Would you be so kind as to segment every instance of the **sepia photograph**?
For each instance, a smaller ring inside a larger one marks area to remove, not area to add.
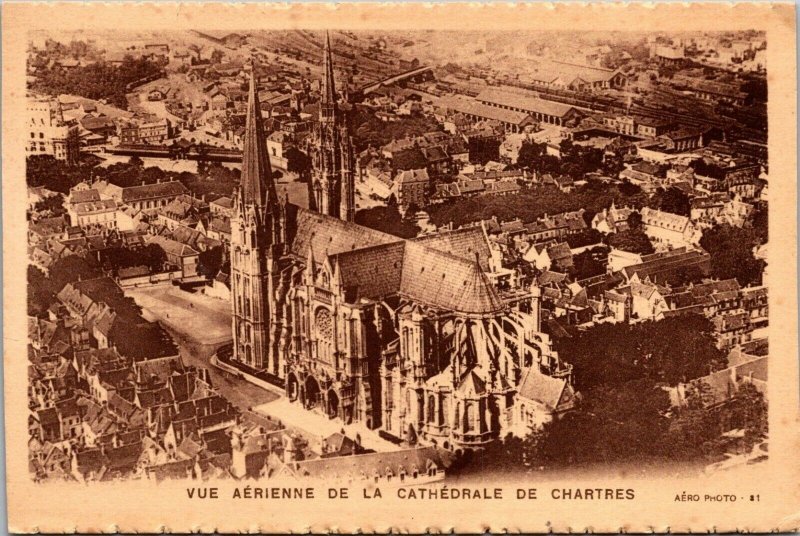
[[[283,500],[307,508],[317,500],[384,499],[467,508],[510,500],[518,508],[538,500],[635,506],[639,480],[684,479],[667,491],[666,502],[754,503],[763,499],[755,492],[720,485],[708,496],[685,482],[720,482],[763,473],[773,457],[773,375],[782,376],[794,391],[781,428],[797,428],[796,333],[781,341],[790,361],[770,358],[772,293],[794,315],[794,209],[770,230],[770,193],[792,200],[796,178],[769,166],[776,153],[772,80],[780,73],[766,60],[775,45],[764,25],[684,30],[634,25],[610,30],[557,28],[389,28],[317,24],[267,28],[239,17],[237,26],[78,27],[53,25],[16,31],[25,115],[11,117],[22,171],[16,189],[27,220],[14,222],[28,257],[9,259],[25,273],[16,316],[27,316],[26,382],[5,380],[27,403],[12,410],[27,423],[27,437],[5,435],[25,448],[27,473],[17,475],[35,493],[101,492],[177,489],[175,501],[258,499],[274,508]],[[785,499],[798,511],[796,482]],[[784,276],[773,259],[781,248]]]

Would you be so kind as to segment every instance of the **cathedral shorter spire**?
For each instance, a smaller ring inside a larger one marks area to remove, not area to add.
[[[241,183],[243,199],[246,204],[254,204],[260,207],[273,206],[277,201],[277,195],[266,145],[266,138],[263,127],[255,73],[256,65],[253,61],[251,69],[248,104],[244,140]]]

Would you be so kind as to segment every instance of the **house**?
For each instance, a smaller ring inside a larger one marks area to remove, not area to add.
[[[658,136],[658,138],[664,142],[664,146],[667,151],[674,152],[684,152],[693,150],[703,146],[704,136],[704,130],[700,129],[685,128],[681,128]]]
[[[287,150],[295,146],[294,136],[290,133],[279,130],[276,130],[267,137],[267,150],[269,154],[271,164],[283,169],[286,169],[288,165]]]
[[[695,197],[691,200],[690,219],[694,222],[714,222],[722,212],[726,204],[729,200],[727,193],[718,193],[700,197]]]
[[[205,220],[201,220],[197,226],[197,230],[204,234],[209,238],[221,242],[230,244],[231,238],[231,219],[223,216],[213,216]]]
[[[550,270],[558,272],[567,273],[573,266],[573,256],[568,244],[564,242],[554,243],[535,244],[530,247],[523,257],[527,261],[533,263],[538,270]]]
[[[615,322],[628,322],[631,317],[633,296],[629,293],[625,292],[621,289],[605,290],[603,296],[603,302],[605,306],[606,316],[610,317]]]
[[[628,229],[628,218],[635,210],[628,207],[617,208],[612,201],[611,207],[596,214],[593,218],[591,223],[591,227],[604,234],[609,234],[621,232]]]
[[[632,281],[629,286],[617,289],[617,292],[624,292],[630,294],[631,298],[631,303],[630,308],[631,318],[642,320],[661,320],[665,311],[670,310],[665,297],[670,290],[652,283],[643,283]]]
[[[232,198],[225,196],[213,200],[209,204],[209,208],[211,213],[215,215],[222,216],[230,218],[233,204]]]
[[[675,407],[685,406],[691,393],[700,389],[706,394],[705,403],[707,410],[727,404],[736,397],[743,385],[747,384],[751,385],[765,397],[767,396],[768,364],[768,356],[748,356],[744,354],[744,359],[725,369],[717,371],[687,383],[682,383],[669,390],[671,404]],[[721,423],[722,427],[729,428],[737,423]]]
[[[698,245],[703,232],[691,221],[689,217],[644,207],[640,212],[642,219],[642,227],[644,232],[653,242],[665,244],[669,247],[678,247],[686,245]]]
[[[583,217],[586,209],[578,209],[580,210],[551,215],[546,214],[535,221],[525,224],[526,234],[527,239],[533,243],[537,243],[549,240],[562,240],[567,236],[576,234],[584,231],[588,228]]]
[[[118,208],[115,200],[112,199],[98,200],[93,201],[79,202],[70,202],[68,206],[68,212],[70,219],[72,225],[84,228],[96,228],[101,227],[107,229],[115,229],[117,226],[116,217]]]
[[[204,288],[204,293],[209,296],[228,301],[231,299],[230,284],[230,274],[220,271],[212,280],[207,287]]]
[[[621,89],[627,85],[627,77],[618,70],[608,69],[597,66],[560,61],[552,61],[541,64],[529,78],[534,86],[552,89],[568,89],[573,91],[588,92],[601,91],[605,89]]]
[[[202,200],[196,199],[188,195],[180,195],[164,206],[157,209],[157,223],[171,230],[181,225],[192,227],[198,223],[202,215],[207,213],[208,207]]]
[[[157,145],[162,143],[169,139],[172,135],[173,130],[172,125],[168,119],[164,118],[163,119],[146,122],[130,121],[120,122],[117,126],[117,132],[120,139],[120,144],[153,144]]]
[[[148,244],[157,244],[166,254],[168,263],[177,268],[181,273],[181,277],[193,277],[198,275],[197,268],[199,261],[199,252],[186,245],[161,235],[150,237],[147,241]]]
[[[143,184],[139,186],[123,187],[115,186],[106,190],[107,194],[119,203],[127,205],[137,210],[152,209],[165,206],[179,196],[188,194],[188,190],[183,184],[178,181],[169,181],[167,182],[160,182],[153,184]]]
[[[405,211],[412,205],[419,207],[423,207],[427,205],[430,185],[430,180],[427,169],[423,168],[421,169],[405,170],[398,173],[395,177],[392,191],[395,195],[399,206]]]
[[[666,133],[673,127],[673,123],[666,119],[650,117],[638,117],[636,121],[636,134],[639,136],[651,138],[656,138]]]
[[[69,236],[67,232],[69,226],[69,222],[65,216],[57,216],[59,217],[42,218],[28,225],[28,244],[35,245],[47,242],[50,238],[65,239]]]
[[[672,250],[640,256],[641,262],[623,267],[619,272],[626,282],[636,281],[643,282],[649,281],[660,285],[673,285],[683,283],[687,279],[698,279],[709,276],[710,270],[710,255],[702,250],[681,247]]]

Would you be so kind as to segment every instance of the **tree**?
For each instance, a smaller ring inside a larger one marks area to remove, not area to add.
[[[700,244],[711,256],[711,275],[720,279],[736,278],[740,285],[745,286],[753,284],[760,284],[764,267],[764,262],[754,257],[753,250],[759,243],[758,233],[752,228],[741,228],[722,223],[704,231]]]
[[[304,181],[308,181],[312,167],[312,160],[307,154],[295,147],[290,147],[285,152],[287,160],[287,171],[295,173]]]
[[[575,409],[544,425],[542,429],[523,438],[510,436],[489,445],[479,455],[472,453],[464,454],[449,470],[457,476],[488,473],[518,476],[522,474],[582,466],[605,465],[616,463],[636,463],[640,470],[650,463],[655,467],[666,455],[664,440],[668,435],[670,422],[666,414],[669,407],[669,398],[666,392],[649,379],[634,380],[612,387],[599,386],[583,393]]]
[[[769,234],[768,232],[769,228],[769,223],[768,206],[765,205],[754,212],[752,220],[752,225],[754,232],[760,245],[768,242]]]
[[[135,155],[130,157],[128,162],[129,166],[136,168],[140,168],[143,169],[144,167],[144,162],[139,156]]]
[[[475,137],[470,139],[468,143],[469,161],[472,163],[485,164],[490,161],[495,161],[499,160],[499,148],[501,144],[501,140],[497,138],[491,138]]]
[[[84,258],[77,255],[69,255],[58,260],[52,264],[47,277],[37,267],[29,266],[28,271],[28,311],[37,316],[43,316],[54,301],[57,293],[61,291],[66,284],[88,279],[93,279],[104,275],[95,261],[91,258]]]
[[[607,259],[608,253],[608,248],[601,246],[600,247],[589,249],[578,254],[573,257],[573,266],[571,273],[574,279],[578,281],[602,274],[606,272],[606,263],[603,258]]]
[[[91,99],[105,99],[114,105],[123,108],[127,107],[126,93],[134,86],[153,79],[163,72],[160,64],[145,58],[134,58],[127,55],[120,65],[113,65],[102,60],[66,70],[57,65],[52,66],[44,65],[37,70],[37,77],[30,87],[36,91],[54,96],[65,93],[77,95]],[[66,47],[58,56],[67,55]]]
[[[593,228],[587,228],[577,233],[566,236],[564,240],[566,241],[571,248],[577,248],[601,243],[603,238],[603,234]]]
[[[65,214],[66,210],[63,205],[64,199],[61,195],[53,195],[38,201],[34,206],[34,211],[42,213],[46,213],[50,216],[57,216]]]
[[[427,207],[432,222],[439,227],[452,223],[455,227],[493,217],[503,221],[519,218],[524,222],[531,222],[546,214],[554,214],[585,209],[584,219],[590,221],[595,214],[610,206],[614,202],[618,206],[630,206],[639,209],[646,201],[646,196],[639,190],[631,196],[626,195],[615,185],[594,181],[570,193],[566,193],[553,186],[538,186],[524,189],[518,193],[501,196],[474,196]]]
[[[634,324],[599,324],[580,332],[575,337],[556,339],[555,348],[566,361],[572,364],[576,389],[582,390],[600,385],[615,386],[632,380],[647,378],[655,382],[673,385],[691,380],[722,368],[726,365],[726,357],[716,346],[713,323],[701,315],[684,315]]]
[[[27,295],[28,299],[27,305],[28,315],[32,316],[41,317],[45,316],[49,307],[54,299],[54,294],[45,275],[41,270],[29,263],[27,271],[28,291]]]
[[[650,240],[644,232],[639,229],[628,228],[629,229],[609,235],[607,241],[610,246],[616,249],[633,253],[644,254],[649,254],[655,252]]]
[[[378,118],[373,110],[361,105],[355,105],[350,118],[355,148],[360,151],[370,146],[381,147],[396,139],[418,136],[428,132],[441,130],[441,126],[432,118],[427,116],[414,116],[404,117],[397,121],[387,123]]]
[[[622,182],[619,187],[619,191],[620,191],[622,195],[629,196],[634,196],[641,193],[642,189],[638,186],[625,179]]]
[[[51,155],[37,155],[26,158],[26,184],[31,187],[43,186],[48,189],[63,194],[67,194],[71,187],[88,178],[96,170],[90,165],[86,165],[82,162],[75,166],[69,166],[65,162],[57,160]]]
[[[389,206],[381,206],[359,210],[355,216],[355,222],[361,225],[403,238],[415,238],[421,229],[411,220],[402,218],[396,204]]]
[[[581,465],[601,465],[610,463],[631,462],[645,463],[663,456],[663,439],[669,428],[669,420],[664,416],[669,407],[669,396],[650,379],[640,379],[613,386],[599,386],[585,393],[583,401],[576,411],[567,414],[562,418],[545,425],[537,454],[543,465],[558,467]]]
[[[637,231],[641,230],[642,226],[642,217],[639,211],[633,211],[628,215],[627,222],[629,228]]]
[[[664,444],[671,445],[670,456],[675,459],[686,459],[695,458],[717,459],[720,455],[729,450],[729,445],[719,436],[728,430],[723,427],[723,423],[728,423],[745,431],[740,448],[747,451],[766,436],[768,424],[767,413],[767,405],[761,393],[750,382],[739,385],[736,393],[719,405],[712,392],[709,384],[701,380],[687,385],[686,404],[677,410],[671,423],[670,437]]]
[[[224,58],[225,55],[223,51],[216,48],[215,47],[211,54],[211,62],[214,63],[221,63]]]
[[[690,216],[691,204],[689,198],[684,192],[674,187],[670,187],[665,190],[660,188],[656,191],[652,199],[652,208],[663,211],[686,216]]]
[[[198,273],[210,279],[216,276],[220,269],[223,260],[224,246],[216,246],[200,253],[199,258]]]

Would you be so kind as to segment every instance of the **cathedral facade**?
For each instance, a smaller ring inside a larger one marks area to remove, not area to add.
[[[233,202],[231,264],[233,358],[284,386],[288,399],[343,422],[358,421],[411,444],[421,441],[455,449],[483,445],[510,431],[524,432],[544,415],[556,414],[571,404],[570,369],[551,348],[549,338],[540,331],[539,289],[515,286],[513,273],[503,268],[482,227],[474,227],[405,240],[353,223],[355,200],[352,144],[334,85],[330,41],[326,35],[323,88],[319,121],[314,140],[311,209],[300,208],[277,196],[266,148],[255,78],[251,76],[241,184]]]

